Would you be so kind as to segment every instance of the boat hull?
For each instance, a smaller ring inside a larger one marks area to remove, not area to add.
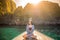
[[[33,34],[36,35],[37,40],[54,40],[54,39],[47,36],[35,30]],[[23,33],[12,39],[13,40],[24,40],[23,34],[24,36],[26,34],[26,32],[23,32]]]
[[[34,35],[33,35],[30,37],[29,38],[27,34],[26,34],[24,35],[23,36],[24,39],[22,40],[37,40],[37,37]]]

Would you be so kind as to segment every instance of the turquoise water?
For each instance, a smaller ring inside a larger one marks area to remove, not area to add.
[[[12,40],[12,39],[20,34],[25,31],[25,27],[21,26],[23,27],[19,27],[15,26],[16,27],[4,27],[0,28],[0,40]],[[46,35],[56,40],[60,40],[60,34],[58,35],[55,29],[45,28],[47,27],[43,28],[37,28],[37,30]]]
[[[40,32],[56,40],[60,40],[60,35],[59,35],[54,32],[52,32],[48,30],[44,30]]]
[[[44,27],[42,26],[38,26],[37,30],[42,33],[56,40],[60,40],[60,27],[58,26],[44,26]]]
[[[0,40],[11,40],[15,37],[22,33],[23,31],[24,33],[24,29],[20,29],[14,28],[0,28]]]

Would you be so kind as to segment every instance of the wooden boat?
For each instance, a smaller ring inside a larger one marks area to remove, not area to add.
[[[33,34],[35,35],[37,40],[54,40],[54,39],[47,36],[35,30]],[[24,39],[23,35],[27,33],[25,32],[23,32],[23,33],[12,39],[13,40],[24,40]]]
[[[29,36],[26,34],[24,34],[23,37],[24,39],[22,40],[37,40],[37,39],[36,35],[32,34],[31,37],[27,37]]]

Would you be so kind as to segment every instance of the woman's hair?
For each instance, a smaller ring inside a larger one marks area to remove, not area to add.
[[[28,21],[27,25],[30,25]],[[33,26],[32,20],[31,23]]]

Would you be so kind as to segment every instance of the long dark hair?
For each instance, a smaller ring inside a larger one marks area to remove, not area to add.
[[[27,25],[30,25],[28,21]],[[33,24],[33,22],[31,21],[32,26]]]

